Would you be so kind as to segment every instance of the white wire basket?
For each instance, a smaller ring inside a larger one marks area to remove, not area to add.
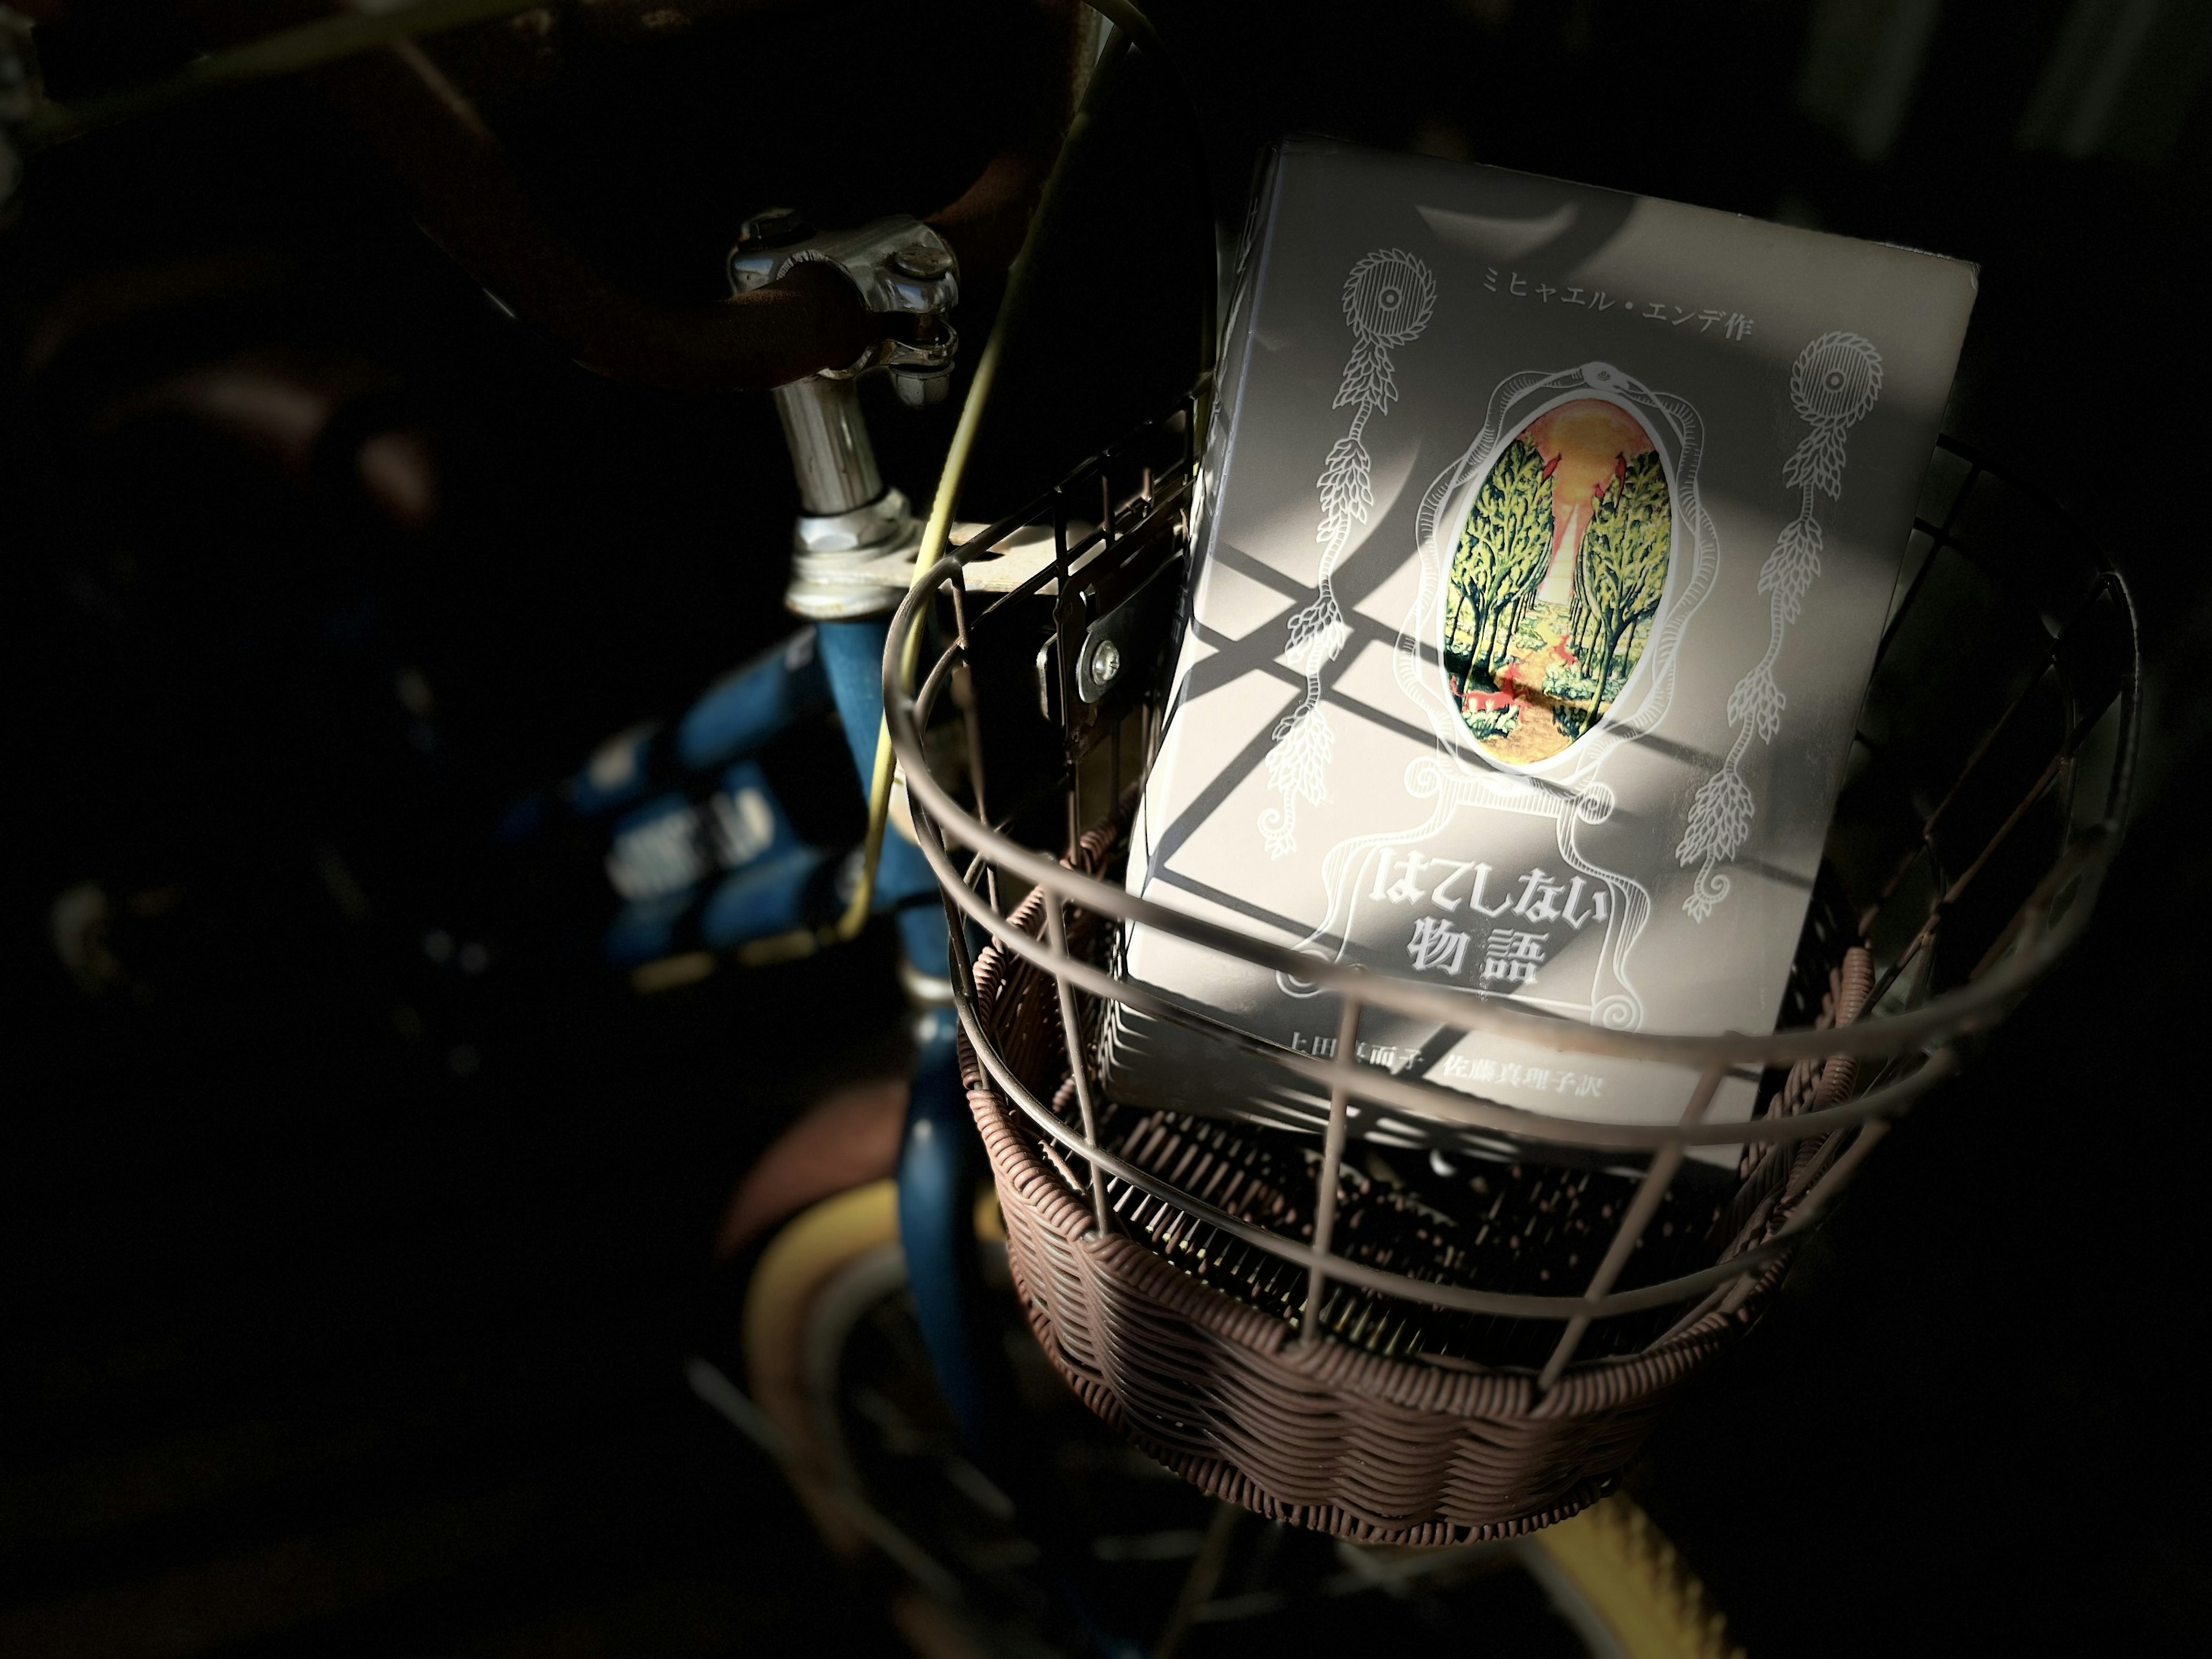
[[[1753,1322],[1802,1243],[1899,1116],[1959,1069],[2084,930],[2125,818],[2140,663],[2133,611],[2122,580],[2049,499],[1949,440],[1936,453],[1779,1030],[1665,1036],[1598,1029],[1293,952],[1265,939],[1133,897],[1118,878],[1118,830],[1158,743],[1167,617],[1150,595],[1182,575],[1195,412],[1188,407],[1087,464],[1030,509],[974,538],[919,580],[890,629],[885,708],[916,830],[954,921],[953,973],[971,1096],[1006,1213],[1015,1273],[1036,1334],[1070,1385],[1145,1449],[1219,1494],[1281,1518],[1364,1538],[1433,1544],[1509,1534],[1565,1516],[1605,1492],[1673,1392]],[[1374,1010],[1543,1047],[1570,1069],[1587,1055],[1657,1063],[1680,1077],[1681,1112],[1670,1125],[1537,1115],[1357,1059],[1361,1020]],[[1244,1121],[1139,1110],[1110,1097],[1098,1069],[1103,1010],[1115,1002],[1179,1028],[1218,1055],[1223,1077],[1262,1062],[1328,1099],[1326,1130],[1310,1136]],[[1274,1049],[1117,974],[1118,943],[1137,924],[1339,994],[1339,1038],[1328,1057]],[[1438,1157],[1439,1185],[1358,1137],[1380,1111],[1469,1125],[1504,1152],[1474,1173]],[[1131,666],[1109,696],[1073,672],[1104,629],[1121,628]],[[1706,1121],[1729,1078],[1758,1079],[1760,1102],[1750,1122]],[[1694,1148],[1741,1146],[1732,1182],[1685,1179]],[[1500,1210],[1544,1250],[1480,1244]],[[909,695],[900,666],[927,634],[939,641]],[[1130,621],[1150,603],[1157,639]]]

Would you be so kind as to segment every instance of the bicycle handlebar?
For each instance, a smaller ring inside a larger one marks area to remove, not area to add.
[[[620,380],[677,390],[758,390],[855,361],[881,336],[883,325],[833,269],[800,267],[776,283],[722,302],[679,305],[639,299],[602,276],[532,202],[497,139],[471,105],[419,48],[404,46],[317,73],[312,79],[395,173],[428,233],[477,282],[517,316],[554,337],[587,368]]]
[[[301,68],[303,79],[332,104],[396,174],[426,232],[508,312],[557,340],[581,365],[615,380],[667,390],[760,391],[858,362],[897,321],[870,312],[834,269],[802,265],[773,284],[720,301],[677,305],[632,294],[599,271],[533,202],[495,135],[469,99],[411,37],[386,47]],[[1028,129],[995,154],[968,190],[929,219],[969,270],[1003,269],[1012,263],[1057,147],[1057,124],[1016,115],[1016,125]],[[230,0],[176,0],[179,9],[220,44],[255,40],[268,27],[267,13]],[[703,0],[712,11],[740,13],[775,9],[762,0]]]

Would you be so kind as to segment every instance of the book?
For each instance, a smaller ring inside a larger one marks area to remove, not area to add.
[[[1130,891],[1302,952],[1617,1031],[1678,1034],[1773,1030],[1977,288],[1973,266],[1942,257],[1508,171],[1294,138],[1276,147],[1246,234],[1199,488],[1188,612],[1160,742],[1131,834]],[[1101,1044],[1106,1087],[1131,1103],[1317,1129],[1328,1096],[1271,1056],[1334,1052],[1339,1005],[1320,988],[1137,926],[1122,939],[1120,972],[1249,1041],[1233,1044],[1117,1004]],[[1556,1116],[1642,1124],[1677,1121],[1696,1079],[1679,1066],[1593,1057],[1370,1010],[1359,1030],[1361,1061],[1447,1086],[1433,1109],[1358,1106],[1350,1131],[1379,1141],[1511,1152],[1454,1112],[1462,1094]],[[1752,1111],[1759,1079],[1747,1071],[1724,1079],[1707,1119],[1739,1121]]]

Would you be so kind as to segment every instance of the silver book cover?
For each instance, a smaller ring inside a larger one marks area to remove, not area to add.
[[[1772,1030],[1976,290],[1974,267],[1951,259],[1534,176],[1300,139],[1278,147],[1247,234],[1201,478],[1189,612],[1161,744],[1131,837],[1130,890],[1287,946],[1615,1030],[1667,1033]],[[1124,975],[1255,1040],[1240,1049],[1117,1006],[1103,1044],[1107,1087],[1133,1103],[1317,1128],[1328,1101],[1267,1053],[1333,1051],[1339,1008],[1314,988],[1138,927],[1121,943]],[[1680,1070],[1595,1059],[1370,1014],[1361,1028],[1361,1060],[1530,1111],[1619,1121],[1673,1122],[1690,1089]],[[1367,1108],[1352,1133],[1408,1144],[1482,1146],[1449,1119]],[[1709,1115],[1741,1121],[1756,1094],[1748,1075],[1726,1082]]]

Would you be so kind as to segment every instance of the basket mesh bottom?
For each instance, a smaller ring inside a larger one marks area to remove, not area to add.
[[[1342,1170],[1333,1249],[1352,1261],[1441,1284],[1513,1293],[1559,1294],[1586,1280],[1638,1183],[1634,1173],[1432,1155],[1353,1144]],[[1255,1125],[1127,1107],[1108,1102],[1098,1111],[1101,1143],[1121,1158],[1250,1224],[1308,1243],[1320,1149],[1311,1137]],[[1486,1365],[1540,1365],[1558,1337],[1558,1323],[1462,1313],[1332,1282],[1320,1315],[1322,1327],[1337,1340],[1381,1356],[1468,1360]],[[1109,1200],[1133,1237],[1175,1267],[1253,1308],[1296,1323],[1306,1295],[1306,1273],[1117,1179],[1108,1181]],[[1695,1271],[1718,1259],[1717,1229],[1736,1180],[1723,1171],[1692,1170],[1677,1179],[1619,1283],[1624,1289]],[[1663,1331],[1680,1310],[1663,1309],[1598,1322],[1581,1352],[1589,1358],[1635,1352]],[[1031,1144],[1082,1198],[1081,1172],[1032,1133]],[[1071,1091],[1054,1103],[1068,1113]]]
[[[1331,1249],[1356,1262],[1438,1284],[1510,1294],[1564,1294],[1589,1281],[1641,1178],[1636,1167],[1592,1168],[1421,1152],[1355,1140],[1346,1146]],[[1317,1137],[1249,1121],[1145,1109],[1102,1097],[1095,1109],[1101,1145],[1125,1160],[1247,1223],[1310,1243],[1321,1148]],[[1331,1338],[1377,1356],[1508,1367],[1540,1368],[1559,1335],[1558,1322],[1459,1312],[1331,1281],[1318,1318]],[[1295,1326],[1307,1296],[1306,1272],[1115,1177],[1108,1181],[1109,1201],[1134,1240],[1170,1265],[1246,1305]],[[1742,1180],[1759,1160],[1749,1155],[1738,1172],[1685,1163],[1614,1285],[1624,1291],[1697,1272],[1719,1260],[1751,1210],[1744,1199],[1778,1188],[1779,1181]],[[1832,872],[1823,867],[1790,976],[1784,1013],[1796,1024],[1829,1024],[1835,1018],[1835,969],[1848,934],[1849,910]],[[1684,1310],[1664,1307],[1595,1322],[1577,1352],[1583,1361],[1634,1354],[1669,1329]],[[1762,1083],[1759,1111],[1803,1109],[1820,1075],[1811,1067],[1796,1078],[1772,1072]],[[1026,1122],[1018,1131],[1086,1204],[1087,1170]],[[1077,950],[1112,951],[1114,935],[1079,914],[1069,932]],[[1079,1125],[1072,1080],[1064,1080],[1051,1103],[1064,1123]],[[1101,1010],[1086,1020],[1095,1045]]]
[[[1606,1490],[1672,1395],[1755,1319],[1784,1268],[1771,1261],[1730,1304],[1658,1310],[1600,1322],[1553,1389],[1539,1395],[1534,1373],[1557,1338],[1557,1322],[1475,1316],[1333,1284],[1320,1313],[1331,1340],[1308,1344],[1293,1332],[1305,1298],[1305,1271],[1231,1238],[1187,1210],[1113,1181],[1114,1227],[1097,1229],[1084,1159],[1013,1107],[963,1036],[963,1069],[1006,1218],[1010,1263],[1034,1334],[1052,1363],[1083,1400],[1149,1454],[1215,1494],[1293,1524],[1376,1541],[1431,1545],[1507,1535],[1571,1515]],[[1346,1156],[1331,1249],[1357,1261],[1434,1281],[1508,1291],[1571,1291],[1587,1283],[1637,1181],[1637,1171],[1439,1157],[1355,1141]],[[1103,1100],[1094,1106],[1100,1142],[1160,1185],[1288,1237],[1310,1238],[1319,1139],[1237,1121],[1160,1112]],[[1693,1270],[1753,1243],[1787,1217],[1817,1143],[1746,1158],[1742,1171],[1685,1168],[1620,1283],[1628,1287]],[[974,964],[975,1015],[1006,1072],[1073,1130],[1081,1117],[1051,976],[994,945]],[[1767,1082],[1765,1109],[1787,1113],[1818,1102],[1832,1080],[1808,1066]],[[1069,948],[1095,962],[1109,941],[1097,917],[1078,910],[1067,926]],[[1097,872],[1113,856],[1114,832],[1103,828],[1084,839],[1083,865]],[[1042,894],[1030,894],[1009,919],[1033,939],[1044,933]],[[1092,1009],[1084,1049],[1089,1074],[1098,1023]]]

